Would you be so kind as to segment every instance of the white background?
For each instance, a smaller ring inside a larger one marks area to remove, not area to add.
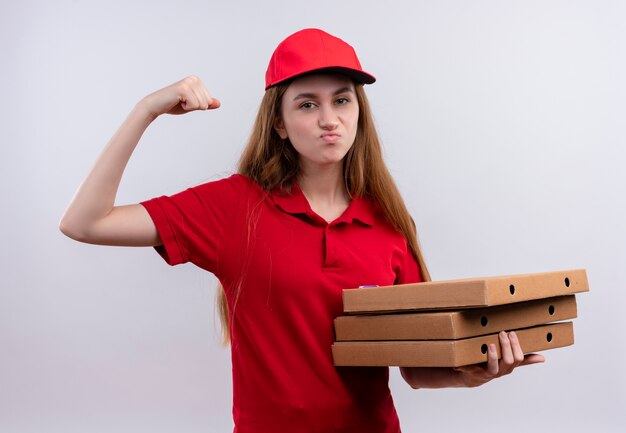
[[[392,389],[405,432],[576,431],[618,432],[626,423],[625,291],[626,227],[626,2],[601,0],[575,1],[294,1],[1,1],[0,11],[1,227],[0,320],[0,431],[9,433],[60,432],[231,432],[230,350],[220,346],[214,310],[215,279],[190,265],[169,268],[151,249],[108,248],[79,244],[63,236],[56,227],[66,205],[107,141],[139,98],[189,74],[198,74],[223,105],[218,111],[159,118],[146,133],[128,167],[118,195],[118,203],[132,203],[233,173],[263,92],[264,71],[274,46],[288,34],[305,27],[320,27],[349,41],[357,50],[365,69],[377,76],[379,82],[367,88],[390,167],[418,224],[423,250],[435,280],[587,268],[591,292],[578,296],[579,316],[575,321],[576,345],[546,353],[546,364],[521,368],[512,375],[475,389],[411,390],[392,369]]]

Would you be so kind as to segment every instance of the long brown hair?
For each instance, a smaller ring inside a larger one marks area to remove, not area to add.
[[[418,263],[424,281],[430,281],[430,275],[423,258],[417,238],[416,228],[396,185],[383,160],[381,144],[375,127],[369,103],[362,85],[356,83],[355,90],[360,110],[355,141],[344,159],[344,179],[347,190],[352,197],[367,197],[379,204],[387,219],[406,239],[407,243]],[[274,129],[275,121],[280,118],[282,97],[289,85],[289,81],[269,88],[264,95],[247,145],[239,161],[238,173],[244,175],[258,183],[267,192],[277,187],[288,191],[299,170],[298,154],[288,140],[282,139]],[[219,286],[218,295],[218,305],[225,344],[229,341],[228,306],[223,287]]]

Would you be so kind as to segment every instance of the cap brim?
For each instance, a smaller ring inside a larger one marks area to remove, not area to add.
[[[271,87],[284,82],[300,77],[313,74],[326,73],[330,74],[334,73],[347,76],[359,83],[364,84],[373,84],[377,79],[372,75],[365,72],[349,68],[341,67],[326,67],[324,68],[316,69],[286,77],[283,79],[267,86],[266,90]]]

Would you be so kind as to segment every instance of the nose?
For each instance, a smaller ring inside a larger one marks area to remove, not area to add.
[[[319,116],[318,123],[321,128],[327,130],[332,130],[338,127],[339,122],[338,121],[337,116],[332,107],[327,106],[322,104],[319,111]]]

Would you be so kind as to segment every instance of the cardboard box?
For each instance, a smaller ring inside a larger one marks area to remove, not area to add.
[[[452,309],[493,306],[572,294],[589,290],[585,269],[531,274],[418,283],[370,288],[348,289],[343,291],[344,312],[351,313],[386,312],[435,309]]]
[[[336,341],[391,340],[435,340],[458,339],[495,333],[504,330],[525,328],[551,322],[556,322],[575,318],[577,314],[575,294],[561,297],[550,298],[492,307],[465,310],[377,315],[342,316],[335,319]]]
[[[377,366],[454,367],[487,362],[487,345],[495,342],[498,352],[498,357],[501,357],[498,334],[456,340],[374,342],[370,341],[362,342],[335,342],[331,348],[335,366]],[[516,331],[522,349],[525,354],[574,344],[573,325],[572,321],[554,324],[542,325]]]

